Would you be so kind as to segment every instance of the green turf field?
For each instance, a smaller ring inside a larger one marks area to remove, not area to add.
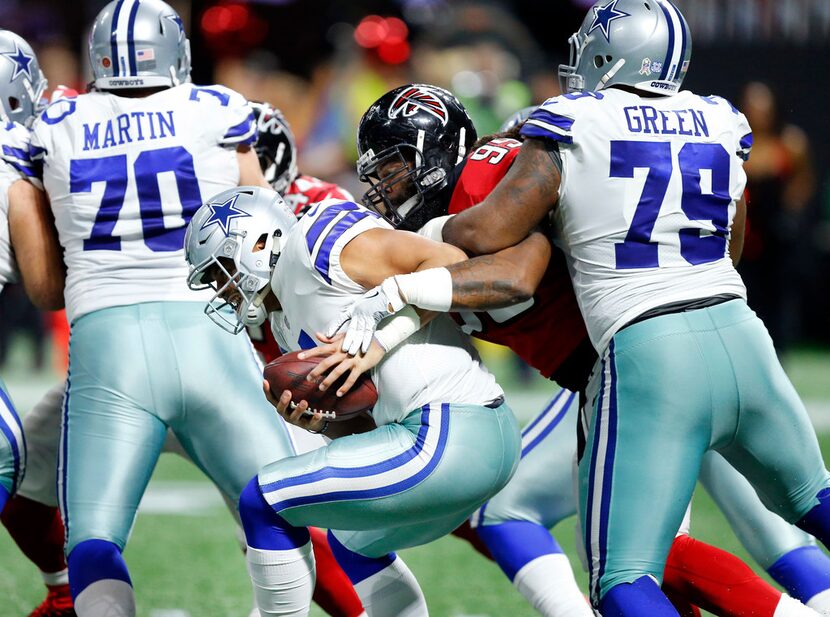
[[[246,617],[251,607],[251,593],[243,558],[237,544],[234,525],[218,494],[193,466],[172,455],[163,455],[125,555],[133,577],[141,617]],[[400,553],[422,583],[433,617],[477,617],[530,616],[534,614],[493,564],[483,560],[460,539],[447,538],[427,546]],[[830,355],[825,351],[803,350],[787,358],[786,366],[819,426],[824,456],[830,456]],[[4,617],[20,617],[43,598],[43,589],[37,570],[21,556],[4,531],[0,530],[0,614]],[[550,391],[550,384],[541,380],[519,381],[509,357],[495,354],[488,361],[509,390],[513,405],[525,420],[536,411]],[[691,532],[697,537],[749,559],[704,491],[697,491]],[[13,395],[19,399],[18,405],[24,412],[55,379],[52,375],[32,375],[25,370],[25,359],[22,355],[2,371]],[[561,523],[553,532],[568,553],[583,589],[586,581],[574,552],[574,519]],[[314,607],[312,616],[324,615]]]

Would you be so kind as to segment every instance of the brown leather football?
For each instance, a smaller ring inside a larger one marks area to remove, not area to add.
[[[293,352],[279,357],[265,366],[263,374],[268,383],[274,397],[278,398],[285,389],[292,393],[292,402],[298,404],[303,400],[308,401],[309,409],[323,411],[324,418],[331,421],[340,421],[349,419],[373,407],[378,397],[376,388],[368,374],[361,375],[349,391],[342,397],[336,397],[337,388],[347,378],[345,374],[326,391],[320,391],[317,384],[306,380],[307,375],[324,357],[315,357],[301,360],[297,357],[300,352]]]

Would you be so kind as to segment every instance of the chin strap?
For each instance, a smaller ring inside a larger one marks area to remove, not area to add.
[[[616,74],[624,65],[626,63],[625,59],[620,59],[601,79],[597,85],[596,90],[601,90]]]
[[[271,289],[270,284],[266,284],[256,295],[253,301],[249,306],[244,318],[240,320],[247,326],[260,326],[268,319],[268,312],[264,306],[264,301]]]

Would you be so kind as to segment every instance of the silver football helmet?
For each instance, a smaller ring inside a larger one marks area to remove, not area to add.
[[[205,313],[222,328],[234,334],[249,325],[260,325],[268,318],[263,302],[270,289],[271,272],[282,250],[286,236],[298,220],[277,192],[262,187],[244,186],[225,191],[213,197],[198,209],[187,227],[184,244],[186,258],[190,266],[188,285],[193,290],[212,288],[215,292],[205,309]]]
[[[678,92],[689,67],[692,49],[690,30],[684,17],[670,0],[599,0],[589,11],[579,30],[569,40],[571,49],[570,64],[558,67],[564,92],[597,91],[615,85],[626,85],[645,92],[668,95]]]
[[[48,84],[40,68],[35,54],[31,47],[23,38],[11,31],[0,29],[0,91],[0,118],[28,125],[32,122],[37,113],[45,107],[46,102],[43,96]]]
[[[190,43],[186,36],[182,20],[173,8],[161,0],[113,0],[100,11],[93,24],[89,41],[89,55],[96,88],[103,90],[138,88],[171,87],[190,80]]]
[[[499,132],[507,132],[524,123],[538,107],[536,104],[531,106],[525,107],[515,112],[505,120],[499,128]]]

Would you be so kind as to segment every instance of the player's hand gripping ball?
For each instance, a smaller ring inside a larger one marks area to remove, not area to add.
[[[322,411],[323,419],[331,421],[340,421],[347,420],[373,407],[377,400],[377,389],[368,374],[361,375],[352,388],[341,397],[336,396],[337,385],[345,381],[346,375],[325,391],[320,391],[317,383],[306,380],[307,374],[325,358],[313,357],[301,360],[297,357],[299,352],[292,352],[276,359],[265,366],[263,374],[274,397],[278,397],[285,389],[292,393],[292,403],[299,404],[303,399],[308,402],[309,412]]]

